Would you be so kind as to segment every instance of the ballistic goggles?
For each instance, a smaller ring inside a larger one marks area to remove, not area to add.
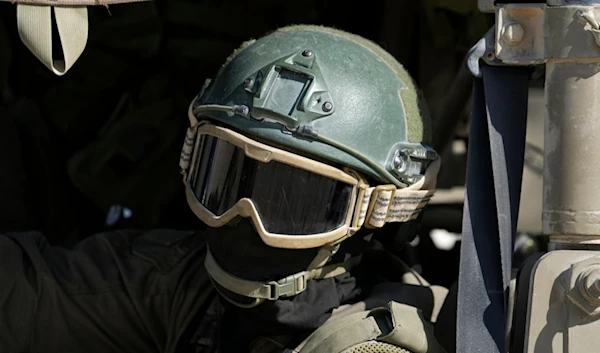
[[[269,246],[281,248],[313,248],[337,243],[352,235],[361,227],[378,228],[389,222],[405,222],[415,219],[433,195],[440,160],[434,161],[420,181],[408,187],[399,189],[394,185],[379,185],[372,188],[359,173],[346,167],[342,169],[261,143],[225,127],[215,125],[208,121],[198,121],[190,107],[189,115],[191,126],[187,131],[180,161],[185,187],[186,198],[191,209],[209,227],[222,227],[238,216],[251,219],[261,239]]]

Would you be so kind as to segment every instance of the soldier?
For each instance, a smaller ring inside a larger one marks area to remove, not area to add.
[[[290,351],[309,352],[444,352],[433,335],[431,323],[435,321],[446,290],[432,286],[393,255],[390,250],[414,238],[419,215],[434,192],[439,164],[438,156],[429,146],[429,119],[423,101],[407,72],[390,54],[364,38],[331,28],[315,26],[290,26],[243,44],[227,61],[213,81],[208,81],[189,107],[189,125],[180,161],[187,200],[193,212],[209,227],[204,233],[166,231],[105,233],[85,240],[71,251],[48,247],[39,234],[1,236],[0,305],[0,351],[170,352],[187,349],[229,351],[274,352]],[[217,309],[218,335],[212,344],[205,313],[211,301]],[[210,281],[219,294],[213,303]]]

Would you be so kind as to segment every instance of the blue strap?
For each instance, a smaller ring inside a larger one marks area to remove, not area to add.
[[[469,140],[466,189],[463,220],[460,268],[458,285],[457,322],[457,352],[506,353],[505,337],[507,296],[511,273],[512,252],[516,229],[521,189],[527,115],[529,68],[519,67],[489,66],[484,63],[481,67],[482,79],[475,79],[473,93],[473,106]]]

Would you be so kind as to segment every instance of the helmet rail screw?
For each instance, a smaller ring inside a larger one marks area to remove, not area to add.
[[[333,108],[333,107],[332,103],[328,102],[325,102],[322,106],[322,110],[325,112],[330,112]]]
[[[313,54],[314,53],[310,50],[305,50],[302,52],[302,56],[307,57],[311,57]]]
[[[244,87],[247,88],[251,88],[254,84],[254,79],[250,78],[248,78],[244,80]]]
[[[400,151],[396,151],[392,163],[393,168],[398,172],[403,172],[406,166],[404,154]]]

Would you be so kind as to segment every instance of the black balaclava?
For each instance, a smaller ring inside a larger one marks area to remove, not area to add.
[[[248,344],[254,339],[260,336],[275,336],[291,334],[308,334],[321,325],[329,318],[333,309],[341,305],[358,301],[369,292],[373,285],[376,277],[368,273],[365,266],[360,265],[350,272],[333,278],[314,280],[309,281],[305,291],[295,296],[274,301],[266,301],[253,308],[240,308],[222,300],[226,310],[220,324],[220,352],[247,351]],[[265,281],[277,280],[306,269],[317,253],[318,249],[280,249],[267,246],[259,237],[249,219],[241,219],[235,225],[218,228],[208,228],[206,234],[210,250],[218,264],[229,273],[246,280]],[[349,255],[353,256],[362,253],[368,248],[372,235],[372,230],[363,229],[342,243],[330,263],[342,262]],[[254,299],[242,297],[219,286],[219,291],[240,303],[250,303]],[[396,240],[400,224],[390,224],[377,232],[385,235],[389,234]],[[235,337],[230,336],[235,331]]]

